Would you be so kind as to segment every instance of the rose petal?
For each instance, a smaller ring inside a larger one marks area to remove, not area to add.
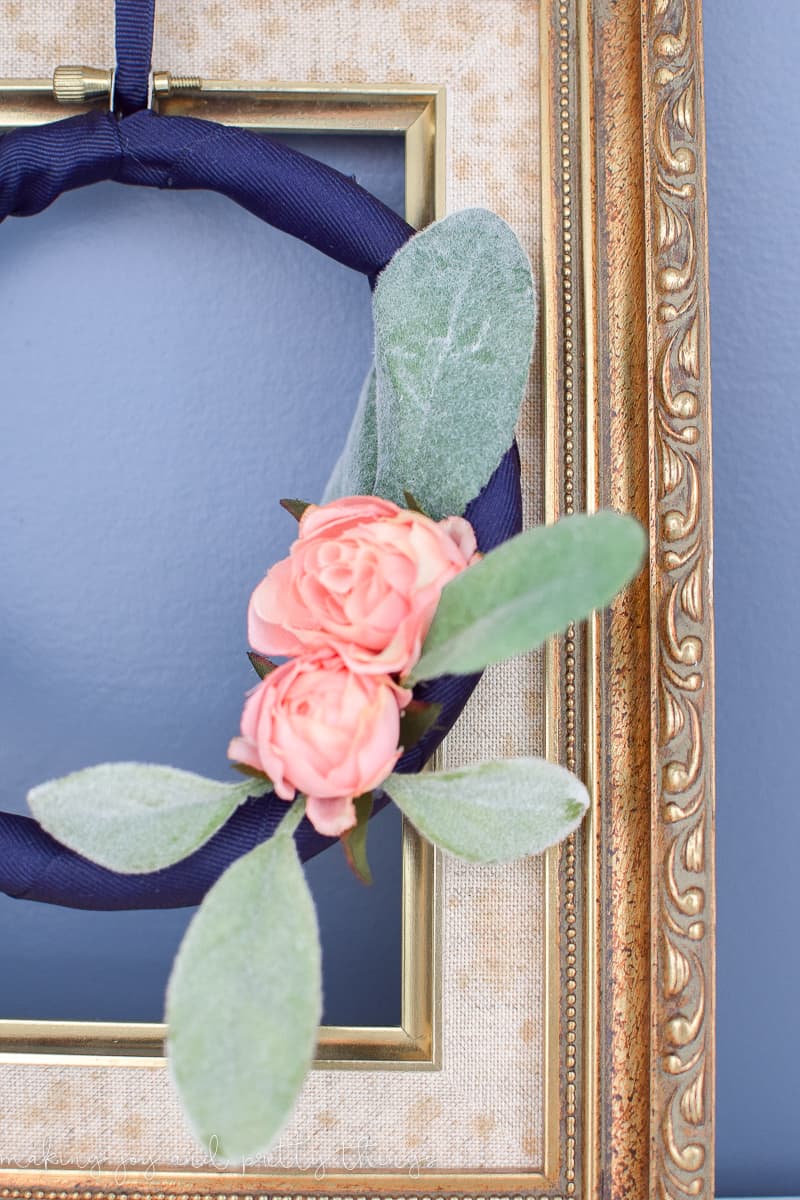
[[[306,814],[316,830],[325,836],[338,837],[356,825],[357,817],[353,797],[331,798],[308,796],[306,806]]]
[[[228,757],[232,762],[247,766],[259,771],[264,771],[256,744],[243,737],[235,737],[230,741],[227,753]]]

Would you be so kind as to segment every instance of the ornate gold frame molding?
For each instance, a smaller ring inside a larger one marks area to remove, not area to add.
[[[653,997],[658,1061],[653,1063],[654,1098],[662,1119],[653,1173],[665,1192],[694,1190],[712,1177],[714,932],[713,855],[713,691],[711,431],[709,356],[705,150],[702,98],[702,49],[699,5],[653,0],[653,22],[646,49],[651,91],[648,114],[651,131],[647,169],[649,243],[654,249],[647,282],[655,319],[650,321],[651,409],[655,416],[656,475],[651,503],[658,524],[657,609],[653,640],[653,667],[660,683],[655,725],[654,757],[661,818],[655,832],[659,913],[663,927]]]
[[[600,987],[599,1192],[610,1196],[713,1197],[714,818],[711,434],[701,0],[597,0],[593,12],[597,294],[598,308],[596,363],[599,456],[595,492],[596,503],[634,508],[651,529],[650,573],[597,629],[601,687],[608,699],[601,724],[602,819],[606,825],[597,872],[608,967]]]

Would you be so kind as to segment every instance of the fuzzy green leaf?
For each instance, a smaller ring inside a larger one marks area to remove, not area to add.
[[[603,608],[638,571],[646,545],[645,533],[635,519],[609,512],[567,517],[552,525],[529,530],[509,540],[449,582],[444,589],[421,656],[410,676],[411,683],[445,674],[468,674],[537,646],[548,637],[564,630],[570,623],[587,617],[594,609]]]
[[[34,787],[27,795],[29,807],[41,826],[59,842],[101,866],[124,873],[146,873],[166,867],[187,857],[205,843],[249,796],[260,795],[269,789],[269,782],[225,784],[170,767],[137,763],[108,763],[89,768]]]
[[[364,383],[345,445],[326,486],[323,498],[324,503],[346,496],[357,495],[376,495],[377,435],[376,400],[376,388],[375,371],[371,369]]]
[[[511,444],[526,385],[532,349],[535,309],[530,263],[511,228],[497,216],[480,208],[453,214],[421,231],[396,253],[378,279],[374,297],[377,392],[377,454],[375,492],[402,505],[406,488],[433,519],[460,514],[487,482]]]
[[[372,885],[373,879],[366,852],[367,842],[368,824],[373,808],[373,794],[369,792],[356,798],[354,802],[357,816],[357,825],[342,835],[341,839],[348,865],[361,882],[367,885]]]
[[[585,786],[565,768],[542,759],[529,757],[485,762],[447,772],[424,772],[417,775],[392,775],[382,786],[412,823],[428,839],[458,857],[475,862],[507,862],[540,852],[562,840],[578,826],[590,802]]]
[[[190,924],[175,961],[167,993],[168,1051],[171,1071],[189,1121],[202,1143],[222,1158],[235,1163],[266,1150],[288,1120],[313,1059],[321,1013],[321,962],[316,913],[288,828],[236,861],[213,886]]]

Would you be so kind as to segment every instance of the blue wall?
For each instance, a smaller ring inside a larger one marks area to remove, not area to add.
[[[225,751],[238,724],[244,692],[256,679],[245,657],[247,597],[269,564],[286,554],[295,522],[276,505],[280,496],[318,497],[342,444],[371,354],[370,292],[365,279],[261,223],[226,199],[211,194],[157,193],[106,185],[65,196],[35,220],[10,220],[0,227],[0,346],[4,391],[0,417],[0,808],[24,810],[24,795],[32,784],[109,758],[161,761],[233,781]],[[0,898],[0,1017],[160,1020],[167,970],[190,913],[91,914]],[[308,866],[319,903],[325,959],[326,1019],[337,1024],[394,1024],[400,1019],[400,832],[398,812],[386,810],[371,826],[370,855],[377,883],[369,893],[353,878],[337,846]],[[400,138],[298,138],[302,148],[350,173],[400,211],[404,200],[403,144]]]
[[[800,103],[797,62],[800,45],[800,4],[795,0],[704,0],[710,232],[712,357],[715,462],[718,787],[718,1194],[734,1196],[800,1194],[800,1018],[800,941],[798,716],[800,556],[797,498],[800,447],[798,337],[800,326]]]

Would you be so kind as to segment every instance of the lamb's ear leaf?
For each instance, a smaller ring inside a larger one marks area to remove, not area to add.
[[[376,494],[377,434],[375,370],[371,368],[365,380],[345,445],[326,486],[323,497],[324,503],[346,496]]]
[[[552,525],[529,530],[502,544],[445,585],[419,660],[408,676],[411,683],[445,674],[469,674],[528,650],[606,605],[638,571],[646,545],[644,530],[634,518],[607,512],[566,517]]]
[[[373,804],[373,795],[371,791],[356,798],[354,802],[357,816],[357,824],[340,837],[348,864],[351,869],[361,882],[367,885],[372,885],[373,878],[366,854],[367,843],[368,823],[372,812]]]
[[[406,489],[432,519],[461,514],[488,481],[511,444],[528,377],[536,316],[530,262],[511,228],[497,216],[480,208],[454,213],[417,234],[397,252],[379,276],[374,295],[377,390],[377,451],[374,493],[402,505]]]
[[[588,806],[589,796],[582,782],[564,768],[540,758],[522,758],[488,761],[451,771],[389,776],[383,787],[415,827],[432,842],[460,858],[475,862],[507,862],[540,852],[562,840],[577,828]]]
[[[123,762],[98,765],[34,787],[27,795],[29,807],[42,828],[63,845],[102,866],[123,873],[147,873],[164,868],[189,856],[213,836],[248,797],[261,795],[270,789],[269,781],[226,784],[167,766]]]
[[[203,1144],[222,1158],[235,1163],[267,1150],[291,1114],[314,1055],[322,1009],[320,945],[314,905],[289,831],[280,831],[230,866],[208,893],[189,926],[176,958],[167,992],[168,1054],[172,1074],[190,1124]]]

